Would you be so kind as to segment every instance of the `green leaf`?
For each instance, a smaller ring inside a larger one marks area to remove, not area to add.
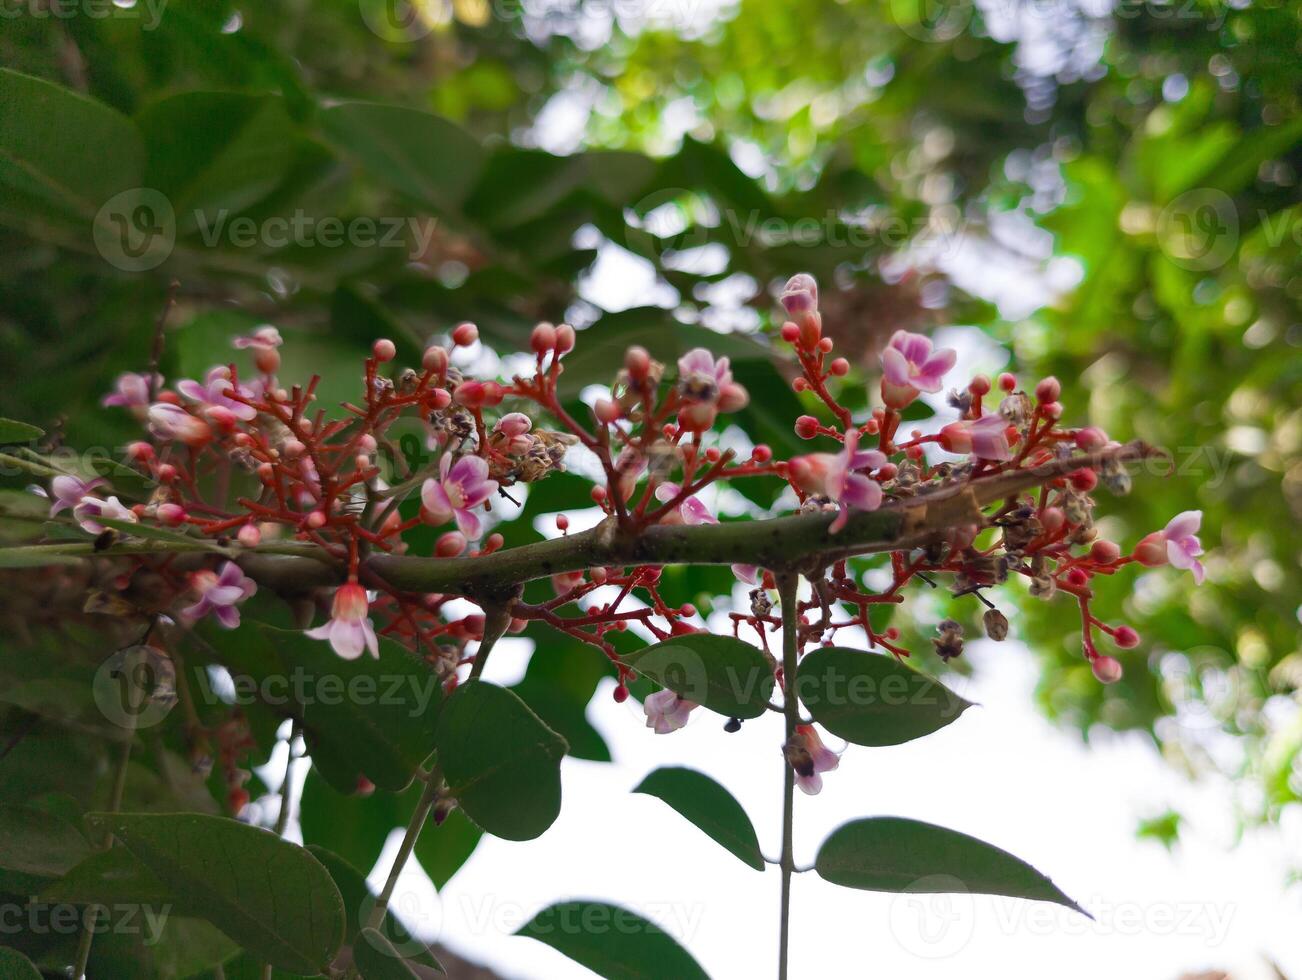
[[[587,719],[586,709],[600,680],[615,673],[609,659],[599,650],[545,625],[539,624],[524,634],[535,641],[535,651],[531,656],[523,679],[511,688],[549,727],[566,739],[571,757],[609,763],[612,757],[604,738]]]
[[[452,794],[469,817],[488,832],[509,840],[535,839],[549,828],[561,810],[560,762],[566,751],[566,741],[550,729],[512,692],[479,680],[471,680],[457,689],[444,705],[436,734],[439,762]]]
[[[835,830],[821,845],[814,867],[823,879],[842,886],[873,891],[921,893],[952,893],[971,892],[1052,902],[1087,914],[1045,876],[1015,856],[971,836],[920,821],[895,817],[876,817],[852,821]]]
[[[408,966],[407,962],[383,934],[372,928],[365,928],[361,932],[353,948],[354,961],[365,980],[418,980],[418,975]]]
[[[237,213],[263,198],[277,187],[291,165],[293,125],[279,97],[228,92],[192,91],[170,96],[148,106],[135,117],[145,139],[147,154],[146,184],[167,196],[175,210],[179,232],[214,227],[223,214]]]
[[[708,980],[708,976],[691,955],[673,938],[653,923],[625,909],[604,903],[579,900],[555,904],[541,911],[515,933],[542,942],[608,980]]]
[[[329,107],[320,113],[320,123],[330,140],[346,154],[356,158],[377,177],[399,192],[443,210],[456,212],[479,177],[484,165],[484,151],[475,139],[453,123],[432,114],[400,106],[352,102]]]
[[[955,721],[972,704],[932,679],[889,656],[842,648],[821,648],[807,655],[799,665],[796,693],[816,721],[838,736],[859,745],[882,746],[899,744],[927,735]]]
[[[292,972],[312,974],[324,971],[342,944],[345,925],[342,897],[326,869],[305,850],[268,831],[225,818],[191,814],[87,814],[87,822],[101,833],[111,833],[146,865],[179,900],[250,951],[274,965]]]
[[[772,694],[775,682],[771,664],[756,647],[731,636],[695,633],[673,638],[624,655],[623,659],[626,664],[687,700],[704,706],[725,716],[746,719],[756,718],[763,714]]]
[[[74,826],[46,811],[23,805],[0,805],[0,839],[4,842],[0,852],[0,889],[25,893],[37,890],[49,880],[61,877],[90,853],[89,843]]]
[[[41,974],[26,956],[14,949],[7,947],[0,947],[0,976],[7,980],[42,980]]]
[[[654,770],[632,791],[657,797],[750,867],[763,871],[765,866],[753,824],[738,801],[721,785],[709,777],[694,770],[678,767],[667,767]]]
[[[109,199],[140,184],[144,157],[143,143],[134,123],[109,107],[46,81],[0,68],[0,216],[15,213],[24,218],[53,215],[85,219],[93,217]]]
[[[176,904],[176,896],[149,868],[126,847],[113,847],[107,850],[94,852],[75,866],[64,876],[44,889],[40,894],[41,899],[52,903],[99,904],[111,906],[118,903],[159,906]]]
[[[29,424],[5,418],[0,418],[0,444],[26,443],[39,438],[44,435],[44,430]]]

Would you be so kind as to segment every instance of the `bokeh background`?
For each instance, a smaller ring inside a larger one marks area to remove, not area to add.
[[[156,319],[172,293],[162,368],[167,377],[193,376],[227,354],[229,337],[263,321],[287,336],[286,365],[342,379],[340,398],[361,352],[380,334],[410,353],[460,320],[475,321],[485,341],[478,357],[511,359],[537,319],[563,320],[586,330],[567,369],[568,395],[609,382],[621,350],[639,342],[666,358],[702,342],[735,358],[753,405],[739,421],[784,453],[802,405],[765,338],[774,330],[774,294],[797,271],[815,273],[823,287],[824,322],[865,382],[875,378],[878,351],[896,328],[928,332],[962,352],[961,369],[1056,375],[1071,419],[1167,448],[1174,465],[1137,476],[1134,493],[1107,502],[1106,534],[1129,545],[1179,511],[1203,510],[1209,580],[1199,589],[1167,569],[1102,583],[1098,614],[1133,623],[1145,642],[1125,656],[1124,681],[1096,684],[1064,607],[1023,601],[1014,620],[1020,645],[978,646],[950,667],[986,704],[983,721],[965,721],[915,747],[866,754],[828,780],[828,794],[803,811],[830,823],[865,809],[933,817],[1018,851],[1100,906],[1140,906],[1144,924],[1130,932],[1027,926],[1013,906],[903,907],[813,886],[798,898],[797,947],[819,945],[798,976],[1178,976],[1182,971],[1228,968],[1238,977],[1302,976],[1296,921],[1302,872],[1302,7],[1291,0],[0,0],[0,413],[53,430],[71,446],[116,448],[135,435],[120,413],[103,413],[97,402],[118,373],[148,364]],[[603,789],[632,784],[665,753],[719,774],[763,821],[759,799],[777,799],[760,747],[689,731],[656,741],[611,700],[600,662],[547,636],[546,664],[523,641],[506,679],[571,741],[566,816],[527,852],[496,841],[411,881],[414,911],[438,903],[441,937],[470,958],[518,977],[560,977],[577,970],[464,910],[476,895],[541,906],[559,893],[650,896],[640,909],[684,939],[716,976],[751,976],[770,961],[771,896],[732,870],[716,873],[700,845],[644,801],[610,810],[608,834],[592,827]],[[371,809],[350,824],[348,799],[319,796],[328,826],[301,829],[372,854],[400,818]],[[976,626],[975,605],[928,595],[897,614],[925,669],[941,670],[922,637],[938,615]],[[548,480],[526,503],[516,543],[545,532],[541,515],[578,507],[579,478]],[[1153,908],[1235,909],[1223,935],[1200,925],[1191,935],[1152,925]],[[677,583],[707,614],[721,612],[729,578],[695,571]],[[975,920],[976,934],[941,956],[894,925],[912,915],[915,933],[955,936],[939,924]]]

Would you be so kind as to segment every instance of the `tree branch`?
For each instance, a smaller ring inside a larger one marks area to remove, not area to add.
[[[837,534],[828,533],[833,514],[817,513],[707,525],[655,525],[633,533],[622,532],[612,518],[587,531],[476,557],[436,558],[374,554],[360,563],[362,581],[412,593],[453,593],[493,602],[513,597],[517,586],[531,580],[594,567],[685,564],[750,564],[776,570],[803,570],[813,560],[917,548],[961,525],[980,523],[984,507],[1074,471],[1114,463],[1131,463],[1166,455],[1160,450],[1138,441],[1117,447],[1055,459],[1039,465],[958,482],[916,496],[894,500],[875,511],[854,513]],[[230,548],[228,553],[255,581],[276,591],[293,593],[341,583],[347,575],[344,565],[311,545],[281,543],[252,549]],[[97,551],[89,541],[5,548],[0,554],[0,567],[64,563],[93,555],[104,556],[191,553],[224,553],[209,540],[180,541],[132,538]]]

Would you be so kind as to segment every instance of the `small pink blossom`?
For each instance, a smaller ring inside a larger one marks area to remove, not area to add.
[[[698,497],[691,495],[682,500],[675,509],[664,518],[662,524],[683,524],[691,526],[706,524],[717,524],[718,520]],[[656,499],[663,503],[671,502],[680,492],[680,486],[675,483],[662,483],[656,487],[654,495]]]
[[[154,436],[165,441],[179,441],[192,446],[204,445],[211,437],[212,432],[207,422],[191,414],[183,407],[166,402],[161,402],[148,407],[149,429]]]
[[[517,456],[526,453],[532,446],[533,440],[529,435],[533,421],[524,413],[512,412],[499,419],[493,429],[493,446],[504,454]]]
[[[327,640],[340,657],[350,660],[356,659],[368,648],[373,658],[379,659],[378,640],[368,613],[368,602],[365,591],[355,582],[348,582],[336,591],[332,605],[332,618],[320,627],[305,631],[310,638]]]
[[[143,373],[123,373],[116,379],[114,391],[102,398],[101,405],[108,407],[123,407],[131,409],[135,414],[143,416],[150,403],[150,375]],[[164,380],[161,374],[154,373],[153,377],[154,389],[160,388]]]
[[[1198,559],[1204,550],[1197,535],[1201,525],[1202,513],[1199,509],[1180,513],[1172,519],[1161,533],[1166,543],[1167,557],[1171,565],[1179,569],[1192,571],[1196,583],[1201,584],[1205,576],[1205,568]]]
[[[74,517],[83,529],[89,533],[98,535],[105,531],[106,527],[98,522],[96,518],[104,518],[117,521],[138,522],[137,515],[115,496],[111,496],[104,500],[89,495],[82,498],[73,508]]]
[[[802,740],[805,749],[808,753],[811,766],[808,772],[797,771],[796,782],[800,789],[808,795],[817,795],[822,789],[821,773],[835,770],[839,765],[839,755],[826,747],[813,725],[797,725],[796,730],[796,737]]]
[[[455,518],[460,531],[471,539],[478,538],[482,523],[473,510],[486,501],[498,488],[498,482],[488,478],[489,469],[487,462],[479,456],[467,455],[454,460],[450,453],[445,453],[440,462],[439,479],[426,479],[422,487],[421,496],[426,521],[437,526]]]
[[[954,422],[943,427],[940,433],[941,446],[947,451],[959,454],[971,454],[981,459],[996,461],[1007,461],[1013,458],[1008,436],[1008,421],[997,413],[983,416],[979,419]]]
[[[92,490],[106,482],[104,479],[97,478],[87,481],[73,475],[61,475],[53,478],[51,482],[51,489],[54,499],[50,509],[50,517],[63,511],[75,508]]]
[[[732,564],[731,570],[737,578],[741,581],[751,585],[757,585],[760,580],[760,570],[758,566],[745,564]]]
[[[245,576],[236,563],[227,560],[219,572],[205,570],[195,573],[191,580],[192,589],[198,594],[198,601],[183,610],[182,615],[190,621],[195,621],[210,613],[225,629],[236,629],[240,624],[240,613],[237,605],[257,592],[256,582]]]
[[[836,533],[845,525],[851,510],[872,511],[880,507],[883,495],[880,484],[862,471],[879,469],[888,463],[887,457],[878,450],[858,450],[860,432],[852,428],[846,435],[842,452],[833,457],[828,467],[825,482],[827,495],[840,505],[840,513],[829,528],[829,533]]]
[[[203,384],[189,379],[178,382],[175,387],[179,393],[202,406],[201,410],[214,408],[228,410],[234,417],[243,421],[250,421],[257,417],[257,409],[230,396],[237,393],[228,369],[224,367],[217,367],[209,371]],[[237,394],[247,398],[251,393],[247,388],[241,388]]]
[[[883,397],[889,407],[900,408],[907,406],[922,392],[935,393],[942,389],[944,376],[954,365],[957,353],[948,347],[934,350],[930,339],[923,335],[897,330],[880,357],[883,371],[882,386]]]
[[[257,369],[265,374],[274,374],[280,366],[280,355],[278,349],[282,344],[283,340],[277,328],[269,324],[257,328],[251,335],[233,338],[232,345],[235,349],[252,349]]]
[[[705,348],[694,348],[678,359],[679,376],[677,391],[683,405],[679,412],[679,424],[688,431],[703,432],[712,426],[719,412],[735,412],[746,406],[750,398],[745,389],[734,381],[728,357],[716,358]]]
[[[699,706],[682,698],[671,690],[665,689],[647,696],[643,703],[643,708],[647,718],[646,727],[651,728],[658,734],[667,734],[682,728],[688,723],[690,712]]]
[[[843,449],[839,454],[817,453],[796,457],[789,461],[788,472],[797,485],[806,492],[821,494],[839,505],[840,512],[828,531],[832,533],[839,531],[847,521],[851,510],[873,511],[880,506],[882,499],[881,485],[864,472],[882,468],[889,462],[884,454],[876,450],[859,450],[860,433],[856,428],[846,434]]]

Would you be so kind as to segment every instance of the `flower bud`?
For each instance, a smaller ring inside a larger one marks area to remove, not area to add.
[[[396,355],[396,346],[391,340],[382,338],[375,341],[373,347],[373,355],[378,362],[387,362],[393,360]]]
[[[466,537],[459,531],[449,531],[438,538],[435,548],[435,556],[442,558],[449,558],[458,556],[464,552],[468,543]]]
[[[1061,394],[1061,384],[1055,377],[1051,376],[1040,381],[1035,388],[1035,394],[1037,401],[1043,404],[1056,402]]]
[[[246,524],[242,526],[237,534],[237,539],[242,546],[250,548],[255,547],[260,544],[262,536],[260,531],[256,525],[252,524]]]
[[[464,322],[455,327],[451,335],[452,340],[455,345],[463,347],[468,347],[474,344],[479,338],[479,331],[475,324],[468,322]]]
[[[428,371],[440,375],[447,371],[449,360],[448,351],[441,346],[435,345],[425,349],[422,358],[422,366]]]
[[[1166,564],[1168,560],[1166,541],[1161,532],[1153,532],[1142,539],[1135,548],[1133,556],[1136,560],[1146,567],[1159,567]]]
[[[559,354],[563,354],[573,350],[576,342],[576,333],[574,329],[571,325],[563,323],[557,327],[557,344],[556,349]]]
[[[1126,649],[1132,649],[1139,645],[1140,641],[1140,637],[1136,630],[1129,626],[1124,625],[1117,628],[1113,635],[1113,640],[1119,648]]]
[[[178,504],[169,502],[158,505],[156,512],[158,520],[164,524],[174,526],[181,524],[187,517],[185,508]]]
[[[541,357],[556,347],[557,339],[556,329],[551,323],[541,322],[535,326],[531,334],[530,342],[532,350]]]
[[[1108,438],[1101,428],[1090,426],[1078,430],[1075,435],[1075,443],[1081,451],[1092,452],[1102,449],[1108,443]]]
[[[1117,682],[1122,677],[1123,671],[1122,666],[1119,661],[1114,658],[1106,656],[1097,656],[1091,663],[1091,668],[1094,675],[1099,681],[1105,684],[1111,684]]]
[[[1105,539],[1098,539],[1091,545],[1090,557],[1093,561],[1104,564],[1112,563],[1120,556],[1120,547],[1115,543]]]

